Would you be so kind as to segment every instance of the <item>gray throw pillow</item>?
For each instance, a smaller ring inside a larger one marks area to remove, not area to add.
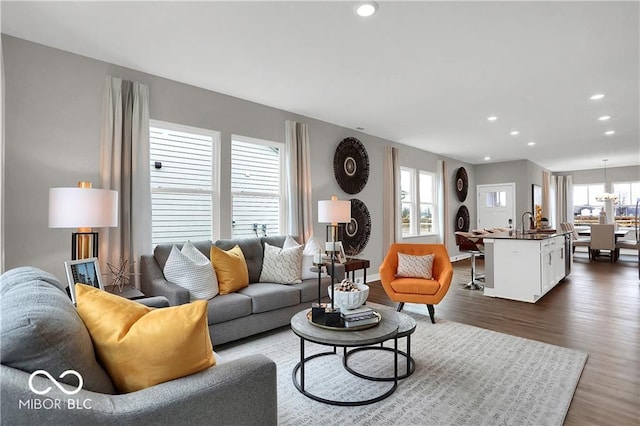
[[[62,378],[58,377],[66,370],[76,370],[82,377],[84,382],[83,389],[101,393],[114,394],[115,390],[109,376],[96,360],[92,342],[88,332],[66,292],[65,287],[53,275],[33,267],[23,267],[10,270],[0,276],[0,309],[2,313],[0,357],[2,364],[30,373],[39,370],[44,370],[57,380],[73,386],[78,386],[77,378],[70,374]]]

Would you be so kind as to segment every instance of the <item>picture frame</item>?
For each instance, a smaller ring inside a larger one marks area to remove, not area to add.
[[[532,184],[532,204],[531,211],[534,215],[535,213],[535,206],[537,205],[542,206],[542,188],[541,186],[536,184]]]
[[[93,257],[93,258],[65,261],[65,268],[67,277],[69,292],[72,300],[74,304],[77,304],[75,289],[75,284],[80,283],[92,286],[101,290],[104,290],[98,260],[97,258]]]

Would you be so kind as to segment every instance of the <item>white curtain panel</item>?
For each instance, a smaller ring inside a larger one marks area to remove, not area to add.
[[[151,217],[149,131],[149,94],[147,85],[108,76],[106,80],[103,95],[103,115],[101,135],[101,155],[100,188],[116,190],[119,195],[119,227],[102,229],[100,233],[100,244],[99,248],[101,267],[107,272],[106,262],[118,267],[124,259],[134,266],[135,287],[139,287],[139,271],[140,255],[152,253],[151,232]]]
[[[399,241],[401,236],[399,214],[400,216],[400,168],[398,156],[398,149],[391,146],[385,146],[384,151],[383,170],[383,251],[382,256],[385,256],[391,244]]]
[[[312,191],[310,161],[310,142],[307,124],[288,120],[285,123],[285,152],[286,172],[287,216],[286,221],[288,234],[297,237],[300,243],[305,243],[313,235],[312,196]]]

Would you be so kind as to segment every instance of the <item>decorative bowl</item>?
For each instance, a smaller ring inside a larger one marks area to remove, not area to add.
[[[334,288],[334,306],[341,309],[354,309],[359,307],[367,300],[369,292],[369,286],[365,284],[353,284],[361,291],[339,291]],[[331,288],[329,285],[328,292],[331,298]],[[339,286],[339,284],[335,284],[335,286]]]

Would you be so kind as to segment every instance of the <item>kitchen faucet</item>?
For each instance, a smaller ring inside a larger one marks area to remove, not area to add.
[[[530,216],[530,220],[534,219],[533,218],[533,214],[531,212],[527,211],[525,211],[522,215],[522,235],[526,234],[525,233],[525,219],[524,219],[527,214]]]

